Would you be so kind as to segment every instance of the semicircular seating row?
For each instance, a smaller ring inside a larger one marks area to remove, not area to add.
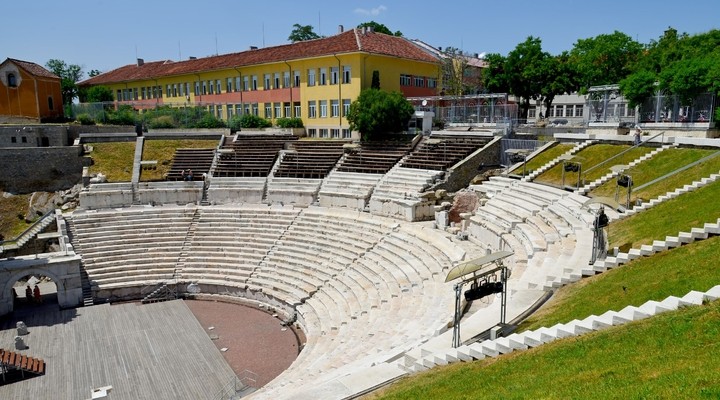
[[[305,209],[258,205],[254,206],[163,206],[75,212],[71,215],[75,248],[82,256],[86,271],[98,294],[111,295],[140,287],[177,278],[179,282],[196,282],[206,289],[215,287],[218,292],[238,292],[250,298],[293,306],[307,335],[307,343],[293,366],[276,379],[275,385],[282,386],[321,377],[346,365],[386,360],[427,340],[445,329],[452,316],[452,287],[443,282],[447,271],[464,257],[464,251],[436,231],[358,212],[313,207]]]

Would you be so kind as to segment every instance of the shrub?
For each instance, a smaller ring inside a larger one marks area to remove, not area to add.
[[[280,118],[276,120],[276,122],[277,126],[281,128],[303,128],[303,123],[301,118]]]
[[[146,124],[149,128],[154,129],[161,129],[176,128],[177,124],[171,115],[163,115],[147,120]]]
[[[108,110],[106,114],[107,114],[107,123],[113,125],[135,125],[137,119],[139,119],[137,113],[131,106],[127,105],[121,105],[115,110]]]
[[[261,117],[250,114],[245,114],[240,117],[240,128],[265,128],[273,126],[270,121]]]
[[[205,113],[201,118],[195,125],[194,128],[203,128],[207,129],[216,128],[221,128],[225,127],[225,122],[208,113]]]
[[[95,125],[95,121],[89,114],[85,113],[77,115],[76,120],[82,125]]]

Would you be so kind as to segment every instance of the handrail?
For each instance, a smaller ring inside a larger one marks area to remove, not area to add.
[[[701,159],[689,164],[675,170],[644,184],[637,187],[633,188],[633,191],[638,191],[642,189],[676,174],[684,171],[707,160],[711,159],[720,155],[720,151],[711,154]]]
[[[646,143],[659,136],[664,135],[665,131],[662,131],[654,136],[647,139],[615,155],[592,167],[585,170],[584,173],[585,174],[618,157]]]
[[[32,229],[41,224],[44,220],[50,216],[55,214],[55,208],[45,214],[40,218],[34,222],[27,228],[15,238],[3,241],[0,241],[0,243],[4,244],[11,243],[16,243],[18,242],[27,235],[29,235],[29,233]]]

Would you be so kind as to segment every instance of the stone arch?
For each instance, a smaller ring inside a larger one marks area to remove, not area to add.
[[[4,273],[0,273],[0,287],[2,291],[0,293],[0,315],[8,314],[14,310],[14,300],[10,290],[16,282],[21,278],[29,275],[46,276],[56,284],[58,304],[62,308],[74,307],[80,304],[81,298],[81,292],[79,272],[77,278],[67,276],[66,266],[60,265],[47,264],[42,266],[36,265],[30,265],[26,267],[8,270]]]

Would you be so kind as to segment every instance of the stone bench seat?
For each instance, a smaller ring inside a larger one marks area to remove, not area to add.
[[[93,236],[97,235],[100,237],[115,233],[123,233],[129,231],[156,232],[161,231],[170,225],[178,227],[177,231],[182,227],[187,228],[190,224],[190,219],[184,220],[159,221],[155,220],[146,222],[131,221],[109,221],[104,223],[111,223],[113,226],[109,228],[101,222],[91,225],[81,225],[83,234],[86,235]]]
[[[140,268],[136,269],[132,268],[127,268],[120,271],[104,271],[100,272],[94,271],[92,275],[89,274],[89,278],[91,282],[106,282],[117,278],[122,279],[124,278],[133,280],[135,276],[158,275],[168,274],[172,278],[175,271],[174,266],[172,267],[160,268],[156,266],[155,268]]]
[[[272,269],[266,266],[257,269],[248,280],[248,283],[256,283],[260,281],[271,282],[274,288],[281,288],[286,291],[288,287],[294,288],[292,292],[296,294],[301,293],[298,296],[301,300],[313,295],[318,290],[317,286],[311,283],[302,276],[290,274],[290,270],[285,271],[275,268]]]
[[[525,214],[534,215],[538,212],[545,208],[543,206],[539,205],[530,198],[530,199],[520,196],[516,196],[512,191],[508,192],[501,193],[489,200],[488,203],[501,204],[505,204],[510,205],[524,211]]]
[[[452,264],[451,256],[459,260],[464,256],[463,252],[456,252],[457,248],[445,238],[440,238],[434,237],[436,232],[428,232],[420,231],[424,236],[416,236],[412,234],[417,232],[402,230],[398,232],[394,232],[387,236],[387,239],[393,240],[397,240],[398,246],[402,248],[403,246],[413,246],[415,254],[422,254],[422,259],[431,271],[436,273],[450,267]],[[426,233],[432,233],[431,237],[425,237]],[[421,243],[422,247],[418,246],[417,243]],[[446,254],[450,251],[450,255]]]
[[[93,268],[88,268],[86,269],[88,276],[92,279],[97,276],[102,276],[106,274],[111,274],[136,273],[133,271],[138,271],[140,272],[154,270],[175,270],[175,262],[150,262],[153,260],[135,260],[132,262],[119,265],[98,265]]]
[[[352,212],[334,209],[326,209],[321,213],[316,212],[317,209],[308,209],[302,216],[303,219],[314,219],[317,221],[326,221],[331,224],[340,225],[358,225],[359,229],[364,231],[369,230],[376,232],[381,235],[390,230],[397,228],[399,225],[396,221],[374,217],[362,212]]]
[[[524,223],[521,223],[516,225],[512,232],[521,242],[525,246],[527,255],[531,258],[538,252],[546,250],[548,246],[543,235],[532,225]]]
[[[266,262],[254,271],[257,276],[269,276],[275,278],[279,277],[290,283],[300,282],[299,286],[305,287],[311,294],[328,281],[315,274],[315,270],[303,265],[291,265],[266,261]]]
[[[143,253],[155,253],[166,254],[173,253],[179,255],[182,245],[182,241],[174,240],[164,242],[157,242],[153,243],[154,247],[148,248],[147,243],[151,241],[147,239],[144,244],[140,242],[128,243],[123,243],[119,244],[115,242],[113,244],[103,243],[94,243],[91,245],[82,245],[83,253],[87,258],[106,257],[117,255],[126,255],[137,254],[137,257],[142,257]]]
[[[224,280],[235,280],[246,281],[252,274],[255,266],[244,265],[236,266],[230,264],[226,265],[220,264],[212,264],[202,267],[186,263],[180,271],[183,279],[188,279],[189,275],[197,276],[206,275],[211,279],[218,279],[216,278],[222,275]]]
[[[337,242],[333,243],[329,240],[325,242],[317,240],[312,241],[314,242],[294,243],[272,251],[268,256],[269,257],[276,255],[282,255],[291,257],[294,253],[296,257],[302,257],[309,263],[325,263],[335,265],[338,267],[342,266],[346,266],[352,262],[358,255],[337,245]]]
[[[264,277],[252,276],[247,281],[248,289],[262,292],[292,306],[299,304],[305,299],[309,297],[309,294],[305,291],[279,280],[271,280]]]
[[[376,262],[378,261],[368,258],[362,258],[356,261],[358,265],[354,268],[359,271],[366,271],[371,272],[376,279],[374,279],[369,276],[369,278],[375,282],[386,284],[378,286],[379,289],[387,289],[387,298],[399,297],[402,293],[401,284],[405,284],[405,282],[398,282],[397,277],[388,270]],[[365,272],[360,272],[366,274]]]
[[[375,225],[364,224],[351,221],[345,221],[329,219],[323,223],[322,218],[303,218],[298,220],[288,229],[288,233],[296,227],[306,229],[315,229],[319,234],[323,234],[331,236],[336,234],[349,237],[353,239],[359,239],[364,238],[367,243],[373,243],[381,237],[385,233],[383,229]],[[361,238],[357,238],[358,234]]]
[[[504,210],[489,206],[490,207],[483,206],[476,209],[476,216],[488,221],[502,228],[504,232],[509,232],[519,223],[525,222],[523,220],[519,219],[513,215],[505,212]]]
[[[272,255],[268,255],[266,259],[268,263],[281,263],[287,266],[300,267],[315,271],[322,280],[330,280],[334,275],[343,270],[346,265],[350,263],[348,260],[339,260],[335,258],[323,257],[316,257],[317,253],[310,250],[306,251],[296,252],[289,249],[275,250]]]
[[[179,251],[175,252],[157,252],[149,251],[141,254],[125,253],[114,254],[112,255],[100,254],[97,256],[88,256],[85,261],[88,269],[95,268],[99,266],[130,265],[137,261],[151,260],[160,263],[165,263],[169,262],[174,264],[178,260]]]
[[[143,286],[156,284],[173,280],[173,271],[169,271],[166,273],[157,273],[153,274],[147,273],[128,276],[124,276],[101,279],[90,279],[96,287],[101,290],[105,290],[113,288],[124,287]]]
[[[403,287],[407,287],[414,286],[423,281],[423,278],[417,270],[402,257],[395,253],[385,248],[380,247],[376,247],[372,253],[368,253],[367,258],[378,262],[378,264],[386,268],[392,275],[396,277]]]
[[[387,237],[374,248],[376,249],[385,249],[390,253],[395,254],[398,258],[403,259],[408,266],[412,268],[421,280],[432,279],[434,274],[428,264],[432,265],[436,261],[425,254],[419,248],[415,248],[403,244],[405,243],[400,241],[396,242],[389,237]]]

